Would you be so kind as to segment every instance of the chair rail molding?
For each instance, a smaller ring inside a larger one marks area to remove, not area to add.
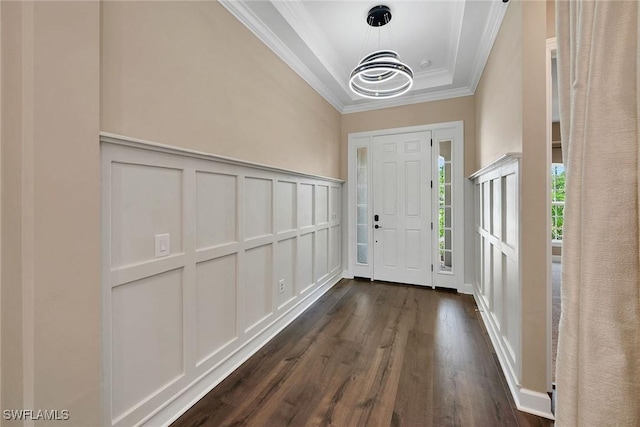
[[[167,425],[177,418],[309,307],[342,278],[342,181],[287,170],[111,134],[101,134],[102,262],[103,424],[113,426],[138,425]]]

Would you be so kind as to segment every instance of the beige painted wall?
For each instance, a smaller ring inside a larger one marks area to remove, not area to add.
[[[98,425],[100,417],[100,301],[99,144],[99,50],[100,6],[98,1],[81,2],[2,2],[2,181],[3,185],[2,284],[2,409],[67,409],[71,417],[67,425]]]
[[[548,270],[549,236],[546,223],[549,189],[546,184],[549,173],[548,164],[546,124],[546,6],[545,2],[524,1],[522,6],[523,62],[523,102],[522,106],[523,126],[521,219],[523,244],[521,253],[523,313],[523,385],[530,389],[543,392],[547,391],[547,307],[550,303],[550,297],[547,293],[546,274],[540,274]]]
[[[535,123],[537,103],[527,101],[539,85],[535,81],[523,100],[523,62],[538,45],[537,31],[523,45],[521,31],[539,24],[538,8],[513,2],[504,28],[517,39],[499,37],[500,58],[489,60],[477,99],[470,97],[341,116],[216,2],[103,3],[93,2],[2,2],[2,292],[2,299],[2,407],[63,408],[71,411],[71,425],[98,425],[100,416],[100,304],[99,129],[331,177],[346,177],[346,135],[350,132],[459,120],[465,120],[466,174],[506,151],[524,151],[524,157],[538,157],[534,143],[536,132],[523,124],[520,113],[532,113],[531,126]],[[531,349],[531,361],[525,366],[525,385],[538,390],[539,358],[536,337],[529,329],[539,321],[539,298],[533,297],[525,312],[525,354]],[[523,169],[523,180],[530,183],[537,174],[533,163]],[[222,58],[242,69],[219,66]],[[531,59],[532,73],[538,68],[537,57]],[[534,197],[526,205],[535,208],[537,192]],[[540,290],[531,285],[527,297]],[[535,223],[524,226],[535,232]]]
[[[103,130],[306,172],[336,177],[340,175],[340,114],[325,101],[216,2],[103,3],[89,2],[1,2],[1,150],[2,220],[1,322],[1,409],[35,408],[68,409],[71,417],[65,425],[99,425],[101,417],[100,378],[100,200],[99,131]],[[244,69],[230,69],[220,63],[221,58]]]
[[[475,94],[476,108],[476,169],[480,169],[508,152],[522,152],[522,124],[523,75],[522,71],[523,63],[522,40],[522,3],[518,1],[511,1]]]
[[[330,177],[340,177],[340,129],[341,115],[225,9],[218,2],[107,2],[103,4],[102,59],[102,130],[159,142]]]
[[[546,327],[546,313],[548,301],[546,290],[546,257],[549,244],[546,226],[548,190],[546,183],[548,172],[546,148],[546,79],[545,59],[547,2],[512,0],[476,92],[476,159],[478,167],[484,167],[493,160],[510,151],[522,152],[521,181],[521,218],[522,240],[521,260],[522,290],[522,325],[523,355],[522,382],[524,388],[540,392],[547,392]]]
[[[348,134],[351,133],[384,129],[464,120],[465,156],[465,177],[475,172],[475,105],[473,96],[458,98],[410,105],[358,113],[345,114],[342,118],[342,129],[341,136],[342,146],[341,157],[342,161],[341,176],[346,180],[347,172],[347,158]]]
[[[551,38],[555,37],[556,32],[555,25],[555,0],[546,0],[546,37]]]
[[[19,143],[21,136],[21,50],[20,23],[22,18],[20,2],[1,2],[0,7],[1,11],[0,34],[2,56],[1,75],[2,113],[0,127],[2,143],[1,149],[2,217],[2,263],[0,297],[1,352],[0,361],[2,398],[0,408],[22,408],[22,306],[21,283],[21,255],[22,250],[21,231],[21,152]]]

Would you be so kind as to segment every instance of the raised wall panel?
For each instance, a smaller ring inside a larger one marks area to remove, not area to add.
[[[272,234],[272,181],[266,179],[246,177],[245,180],[245,239],[249,239]]]
[[[298,226],[302,228],[311,226],[314,224],[313,220],[314,198],[314,186],[311,184],[301,183],[299,186],[299,196],[300,198],[299,203],[298,220],[299,222]]]
[[[237,337],[236,311],[237,297],[237,254],[233,254],[196,264],[196,336],[197,350],[196,357],[199,364],[222,349]]]
[[[292,182],[278,181],[277,196],[278,201],[276,205],[277,229],[278,232],[282,232],[292,230],[296,228],[296,213],[297,209],[296,202],[296,184]]]
[[[484,281],[484,290],[483,294],[487,300],[489,305],[489,309],[493,307],[493,296],[492,298],[493,280],[492,275],[493,263],[492,259],[493,253],[492,248],[489,237],[484,237],[483,240],[484,245],[483,248],[483,263]]]
[[[496,237],[500,238],[502,234],[502,211],[501,204],[502,198],[501,183],[501,179],[494,179],[491,181],[492,209],[492,220],[491,233]]]
[[[330,271],[334,271],[340,266],[341,250],[341,244],[340,225],[330,227],[330,239],[329,262],[329,267]]]
[[[317,195],[316,200],[316,224],[326,224],[329,220],[329,204],[329,187],[324,185],[317,185],[316,188]]]
[[[183,297],[182,269],[178,269],[113,288],[111,299],[111,325],[112,417],[117,418],[179,377],[183,374]]]
[[[492,274],[492,284],[493,290],[492,294],[493,298],[493,313],[496,320],[498,328],[502,329],[502,324],[504,308],[503,292],[502,267],[503,255],[499,248],[492,245],[492,249],[493,253],[492,258],[493,263]]]
[[[300,290],[303,291],[307,289],[315,283],[313,272],[314,244],[314,233],[309,233],[302,235],[298,238],[297,247],[297,273]]]
[[[236,184],[237,176],[206,172],[196,172],[196,247],[199,249],[231,243],[237,241],[236,219],[237,215]]]
[[[505,304],[505,326],[503,333],[512,348],[517,348],[519,341],[519,323],[520,309],[521,305],[519,299],[520,294],[518,287],[518,266],[516,262],[505,257],[504,273],[505,293],[506,293]]]
[[[325,228],[316,232],[316,279],[319,279],[323,277],[329,272],[328,265],[328,240],[329,230]]]
[[[491,204],[491,181],[486,181],[481,184],[483,188],[482,195],[483,199],[482,204],[483,211],[482,216],[482,228],[490,233],[492,217]]]
[[[219,382],[305,310],[342,277],[340,206],[342,184],[336,181],[248,164],[168,147],[102,136],[102,299],[103,414],[101,424],[116,427],[132,425],[167,425],[192,402]],[[170,256],[155,258],[155,235],[169,233],[170,237]],[[280,294],[278,283],[283,278],[285,291]]]
[[[262,320],[272,312],[272,268],[273,264],[272,257],[272,245],[270,244],[251,249],[246,251],[245,256],[246,261],[245,272],[245,330],[249,330]]]
[[[110,187],[111,209],[110,213],[111,223],[111,267],[116,268],[155,259],[155,235],[168,233],[170,237],[170,254],[182,253],[182,171],[177,169],[115,162],[111,166],[111,183]]]
[[[517,205],[518,201],[517,192],[517,182],[514,173],[503,177],[504,189],[503,188],[504,196],[503,205],[504,219],[504,232],[503,241],[512,247],[516,246],[518,241],[517,228]]]
[[[330,221],[340,221],[341,203],[340,188],[332,186],[330,188]]]
[[[283,304],[291,300],[296,294],[294,275],[294,267],[296,260],[295,244],[296,238],[284,240],[277,243],[277,257],[276,264],[277,268],[276,281],[278,285],[277,300],[277,305],[279,308]],[[284,279],[284,292],[280,293],[279,290],[279,281]]]
[[[474,295],[495,349],[499,356],[500,363],[507,365],[504,370],[512,391],[520,388],[521,356],[522,295],[519,274],[519,239],[520,215],[518,202],[520,189],[519,178],[519,162],[518,157],[508,155],[498,161],[495,165],[491,165],[475,175],[476,197],[476,275],[481,278],[474,288]]]

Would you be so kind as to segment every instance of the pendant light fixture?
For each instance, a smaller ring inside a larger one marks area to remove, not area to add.
[[[396,97],[405,93],[411,89],[413,82],[413,72],[409,66],[401,62],[397,52],[390,50],[377,50],[365,56],[351,72],[349,84],[351,90],[359,96],[372,99],[383,99]],[[380,5],[373,8],[369,11],[366,22],[371,27],[377,28],[387,25],[391,21],[392,15],[389,6]]]

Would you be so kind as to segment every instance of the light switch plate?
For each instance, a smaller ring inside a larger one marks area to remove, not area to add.
[[[168,256],[170,253],[170,234],[159,234],[155,236],[155,256],[156,258]]]

